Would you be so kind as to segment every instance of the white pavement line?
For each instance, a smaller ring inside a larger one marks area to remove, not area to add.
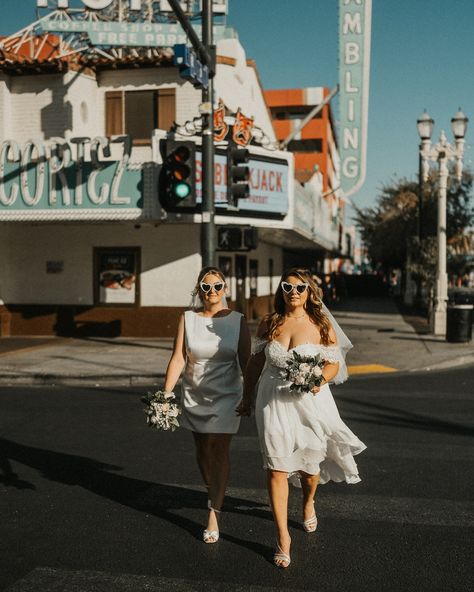
[[[215,592],[268,592],[275,591],[275,587],[253,585],[211,580],[195,580],[131,574],[125,574],[84,570],[70,570],[42,567],[38,567],[6,590],[6,592],[70,592],[74,591],[87,592],[144,592],[161,592],[165,590],[171,592],[207,592],[211,590]],[[303,592],[303,590],[291,587],[292,592]],[[307,588],[305,592],[309,592]]]
[[[430,364],[430,365],[418,368],[410,369],[409,372],[424,372],[441,370],[446,369],[450,369],[458,367],[467,365],[474,364],[474,353],[470,354],[462,355],[446,360],[435,363]]]
[[[389,496],[354,494],[324,494],[324,486],[320,486],[316,498],[316,504],[318,515],[327,519],[352,520],[370,522],[386,522],[420,526],[459,527],[474,528],[474,502],[449,500],[430,498],[399,497]],[[255,502],[255,509],[261,509],[264,505],[270,511],[268,496],[266,489],[253,489],[230,487],[227,491],[227,498],[234,497],[246,501],[245,505],[235,506],[236,510],[252,510],[252,502]],[[289,503],[289,513],[300,518],[301,502],[300,495],[295,495],[292,487]],[[170,483],[164,485],[183,489],[202,490],[201,486]],[[344,483],[341,487],[348,487]]]

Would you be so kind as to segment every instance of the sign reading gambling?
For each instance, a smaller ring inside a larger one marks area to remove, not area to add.
[[[339,32],[340,46],[339,50],[340,72],[340,135],[341,175],[341,187],[346,197],[357,192],[364,183],[366,170],[368,103],[370,63],[370,48],[372,0],[340,0],[339,13]]]

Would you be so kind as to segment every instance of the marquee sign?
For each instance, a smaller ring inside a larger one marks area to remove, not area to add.
[[[82,2],[86,8],[101,10],[107,8],[112,5],[115,0],[82,0]],[[141,11],[141,4],[142,0],[128,0],[129,4],[131,10],[137,11]],[[57,0],[57,8],[65,9],[69,8],[69,0]],[[37,8],[48,8],[48,0],[37,0]]]
[[[251,155],[248,165],[250,170],[250,177],[249,181],[250,193],[248,199],[239,199],[239,214],[250,216],[254,213],[261,216],[282,217],[288,213],[289,205],[289,196],[290,190],[289,185],[288,162],[283,159]],[[218,152],[215,156],[215,204],[218,214],[221,207],[227,211],[227,157],[222,153]],[[202,167],[201,154],[197,151],[196,162],[196,194],[198,205],[202,200]]]
[[[366,171],[367,136],[370,59],[371,16],[372,0],[339,0],[339,31],[340,47],[339,51],[340,71],[340,137],[339,146],[341,158],[341,187],[346,198],[358,191],[364,183]]]
[[[46,142],[32,139],[21,146],[14,140],[6,140],[0,143],[0,221],[109,220],[123,220],[154,219],[160,215],[156,172],[159,166],[158,162],[130,163],[132,141],[130,136],[118,136],[111,139],[100,136],[95,138],[72,138],[68,141],[59,138]],[[249,163],[250,171],[250,196],[239,203],[241,214],[250,216],[283,217],[288,213],[289,185],[288,162],[284,159],[262,156],[253,154]],[[215,158],[215,205],[227,211],[227,160],[224,153],[218,152]],[[196,164],[196,188],[197,202],[201,204],[202,188],[202,157],[197,151]],[[119,159],[111,157],[112,144],[116,145],[121,155]]]
[[[86,33],[93,45],[98,46],[164,47],[172,47],[177,44],[185,44],[188,37],[179,24],[168,24],[148,22],[126,22],[71,20],[51,18],[41,20],[40,25],[43,31],[61,33]],[[213,28],[214,39],[218,41],[226,36],[226,27],[216,24]],[[201,37],[201,25],[192,25],[197,34]]]
[[[52,220],[58,219],[135,219],[143,215],[143,166],[129,166],[131,140],[128,135],[116,139],[123,144],[123,154],[120,160],[110,160],[110,146],[107,138],[99,137],[87,141],[83,138],[72,138],[70,143],[60,139],[48,145],[40,141],[29,141],[21,148],[15,140],[6,140],[0,144],[0,221],[38,219]],[[85,159],[86,144],[89,144],[89,159]],[[73,149],[77,157],[72,159]]]

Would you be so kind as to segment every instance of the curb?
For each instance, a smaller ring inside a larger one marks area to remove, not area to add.
[[[30,376],[14,375],[0,375],[0,386],[73,386],[90,387],[113,386],[135,386],[156,385],[164,380],[166,374],[137,375],[114,375],[97,377],[84,375],[54,375],[50,374],[44,375],[39,374]]]
[[[0,375],[0,386],[68,386],[73,387],[78,386],[85,387],[120,386],[127,387],[159,385],[165,378],[164,372],[155,374],[94,376],[82,375],[70,375],[36,374],[31,376],[15,375]],[[399,369],[388,372],[379,371],[353,374],[348,378],[355,380],[389,374],[393,376],[409,373],[430,372],[437,370],[446,370],[474,364],[474,354],[469,354],[422,367]]]

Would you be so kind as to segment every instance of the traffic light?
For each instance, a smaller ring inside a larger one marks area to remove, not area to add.
[[[238,208],[238,203],[239,199],[245,199],[249,197],[250,189],[249,183],[250,171],[249,166],[245,166],[249,161],[249,150],[245,148],[240,148],[233,144],[229,144],[227,151],[227,201],[228,207],[234,208]]]
[[[258,245],[258,228],[250,226],[243,229],[243,245],[245,249],[252,250],[257,249]]]
[[[195,209],[196,205],[195,178],[195,159],[196,147],[194,143],[189,141],[177,141],[169,139],[162,139],[160,142],[160,150],[162,157],[162,164],[159,181],[159,198],[163,208],[167,211],[182,211],[188,209]]]

